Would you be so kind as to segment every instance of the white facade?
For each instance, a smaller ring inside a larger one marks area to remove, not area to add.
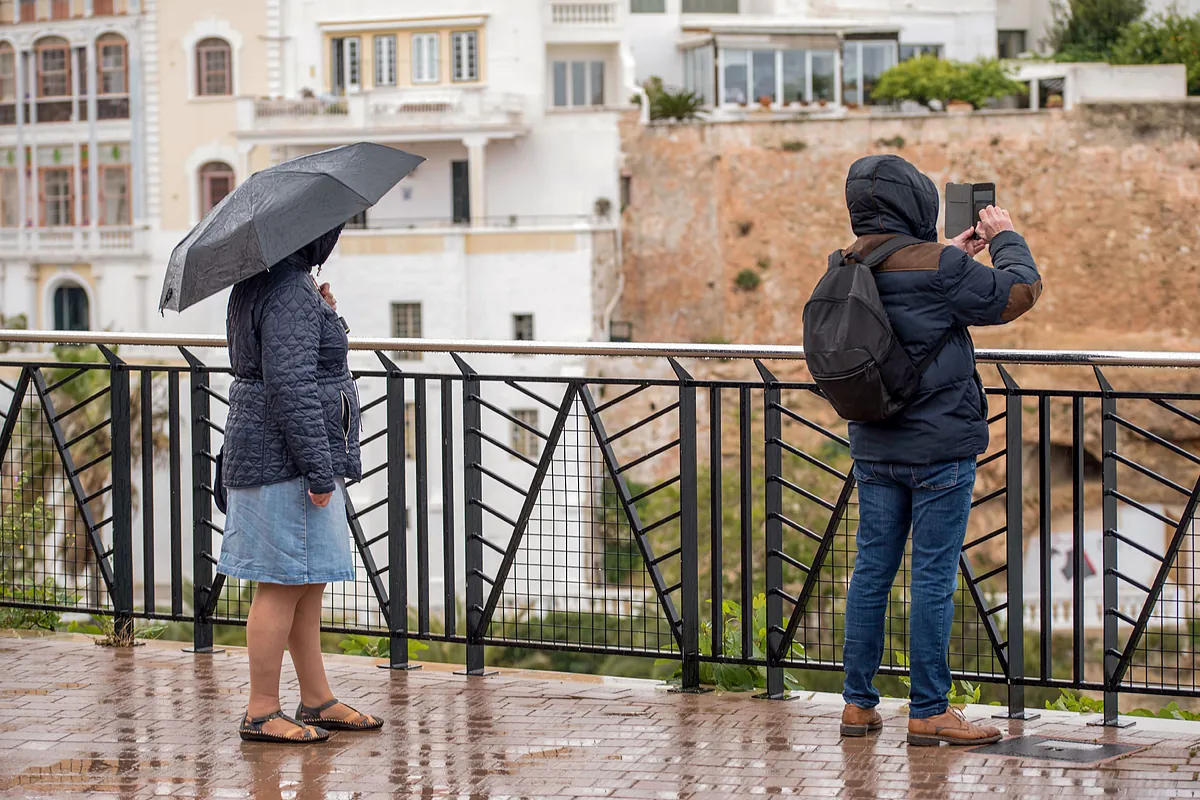
[[[1015,41],[1024,41],[1024,52],[1047,55],[1051,52],[1045,40],[1054,20],[1052,0],[996,0],[996,27],[1002,38],[1007,34]],[[1147,17],[1177,9],[1183,15],[1194,15],[1200,12],[1200,0],[1147,0]]]

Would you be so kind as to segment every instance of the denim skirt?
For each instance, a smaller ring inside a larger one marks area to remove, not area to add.
[[[227,515],[217,571],[229,577],[271,584],[300,585],[352,580],[355,574],[346,513],[344,480],[338,479],[330,503],[324,508],[317,508],[309,499],[307,478],[301,477],[286,481],[257,487],[228,489]]]

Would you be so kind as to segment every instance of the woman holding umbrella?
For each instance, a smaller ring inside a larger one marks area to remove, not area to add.
[[[247,623],[251,697],[238,731],[243,740],[306,744],[328,740],[330,730],[375,731],[384,722],[338,701],[327,682],[319,643],[324,584],[355,578],[344,496],[345,481],[361,479],[358,395],[348,364],[348,330],[327,287],[318,287],[310,272],[330,258],[345,221],[374,203],[424,159],[379,145],[359,144],[302,157],[255,174],[217,205],[172,253],[160,307],[181,310],[231,285],[226,330],[233,376],[224,445],[218,464],[215,497],[227,515],[217,571],[230,577],[258,582]],[[278,692],[284,647],[290,651],[300,684],[300,704],[294,718],[283,713]]]

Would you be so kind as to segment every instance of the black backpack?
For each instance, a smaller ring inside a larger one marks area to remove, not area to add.
[[[950,330],[918,365],[914,364],[895,335],[879,295],[873,271],[898,250],[923,242],[911,236],[897,235],[886,241],[861,260],[855,254],[836,251],[829,256],[829,269],[818,283],[803,311],[804,350],[808,368],[817,386],[843,419],[860,422],[876,422],[888,419],[910,402],[917,392],[920,378],[949,340]]]

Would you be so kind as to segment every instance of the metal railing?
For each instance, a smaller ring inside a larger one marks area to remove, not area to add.
[[[378,365],[355,370],[361,396],[364,476],[347,487],[347,518],[359,577],[326,591],[325,629],[390,637],[391,667],[406,666],[409,638],[464,644],[469,674],[483,674],[486,645],[678,659],[685,691],[700,689],[701,664],[751,665],[766,670],[767,697],[784,697],[788,669],[838,670],[857,503],[845,428],[807,379],[776,376],[804,355],[800,347],[356,339],[351,347]],[[1195,657],[1200,638],[1200,547],[1196,522],[1200,491],[1200,353],[980,351],[996,384],[990,387],[992,447],[979,460],[979,480],[961,566],[950,658],[955,676],[1006,686],[1009,716],[1024,716],[1026,686],[1104,691],[1104,723],[1116,725],[1119,693],[1200,696]],[[4,332],[4,347],[59,343],[100,347],[59,350],[57,360],[35,351],[0,357],[0,550],[0,606],[108,614],[124,629],[140,618],[191,621],[197,651],[212,649],[214,624],[244,624],[250,587],[215,573],[224,521],[212,504],[213,463],[223,434],[230,372],[221,363],[222,337],[91,333]],[[904,566],[889,606],[884,674],[903,674],[907,641],[908,567]],[[640,357],[538,369],[536,360],[502,375],[475,367],[499,355]],[[698,378],[680,361],[694,357],[744,362],[752,378]],[[444,354],[451,371],[413,370],[388,355],[405,350]],[[184,361],[124,360],[118,346],[173,348]],[[1051,376],[1051,389],[1017,382],[1026,373]]]

